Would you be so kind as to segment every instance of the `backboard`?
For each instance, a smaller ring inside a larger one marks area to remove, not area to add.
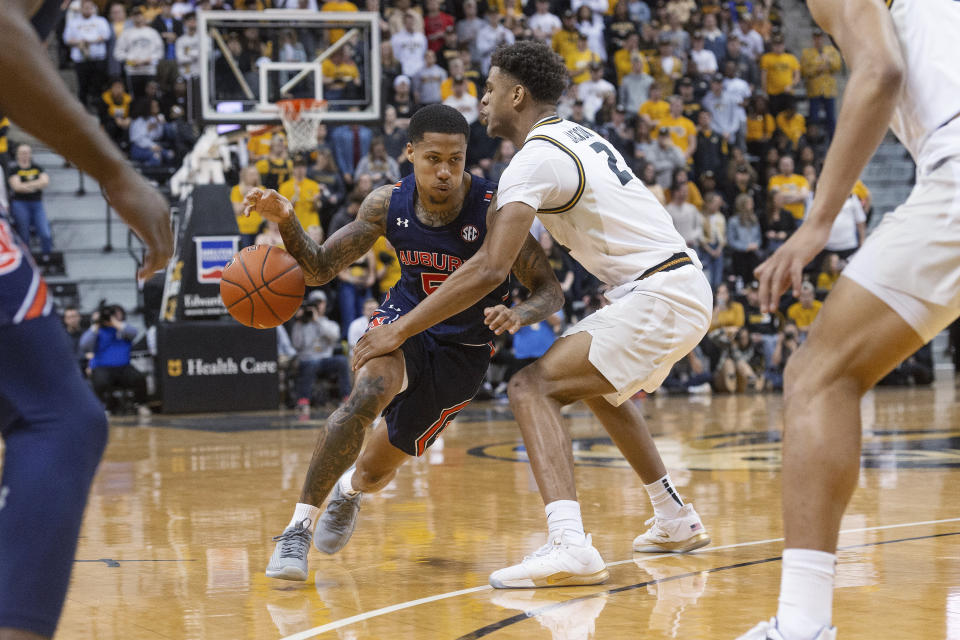
[[[198,11],[198,32],[207,36],[200,38],[200,87],[203,119],[206,123],[267,124],[280,122],[277,100],[289,98],[310,98],[327,100],[328,108],[322,117],[326,123],[374,121],[380,119],[381,87],[379,15],[373,12],[322,12],[302,10],[273,9],[264,11]]]

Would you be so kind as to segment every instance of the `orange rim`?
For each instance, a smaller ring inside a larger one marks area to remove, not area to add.
[[[277,101],[277,104],[284,116],[294,119],[298,118],[300,113],[307,111],[322,111],[326,109],[327,101],[308,98],[298,98],[296,99],[286,99]]]

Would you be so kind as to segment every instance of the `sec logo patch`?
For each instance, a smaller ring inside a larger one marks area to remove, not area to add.
[[[479,231],[476,226],[472,225],[465,225],[461,230],[461,236],[465,241],[470,242],[475,242],[479,237]]]

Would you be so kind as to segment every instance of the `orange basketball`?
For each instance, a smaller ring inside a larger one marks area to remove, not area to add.
[[[243,325],[263,329],[276,327],[290,319],[301,305],[305,290],[304,276],[295,259],[288,253],[279,247],[255,245],[243,249],[235,255],[223,270],[220,286],[220,294],[223,302],[231,316]]]

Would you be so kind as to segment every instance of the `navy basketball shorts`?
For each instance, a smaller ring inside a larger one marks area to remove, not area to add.
[[[396,396],[384,411],[389,439],[392,445],[412,456],[421,456],[460,411],[466,407],[480,389],[491,358],[491,347],[487,345],[466,345],[436,340],[430,333],[424,332],[410,338],[402,345],[408,382],[405,390]]]

